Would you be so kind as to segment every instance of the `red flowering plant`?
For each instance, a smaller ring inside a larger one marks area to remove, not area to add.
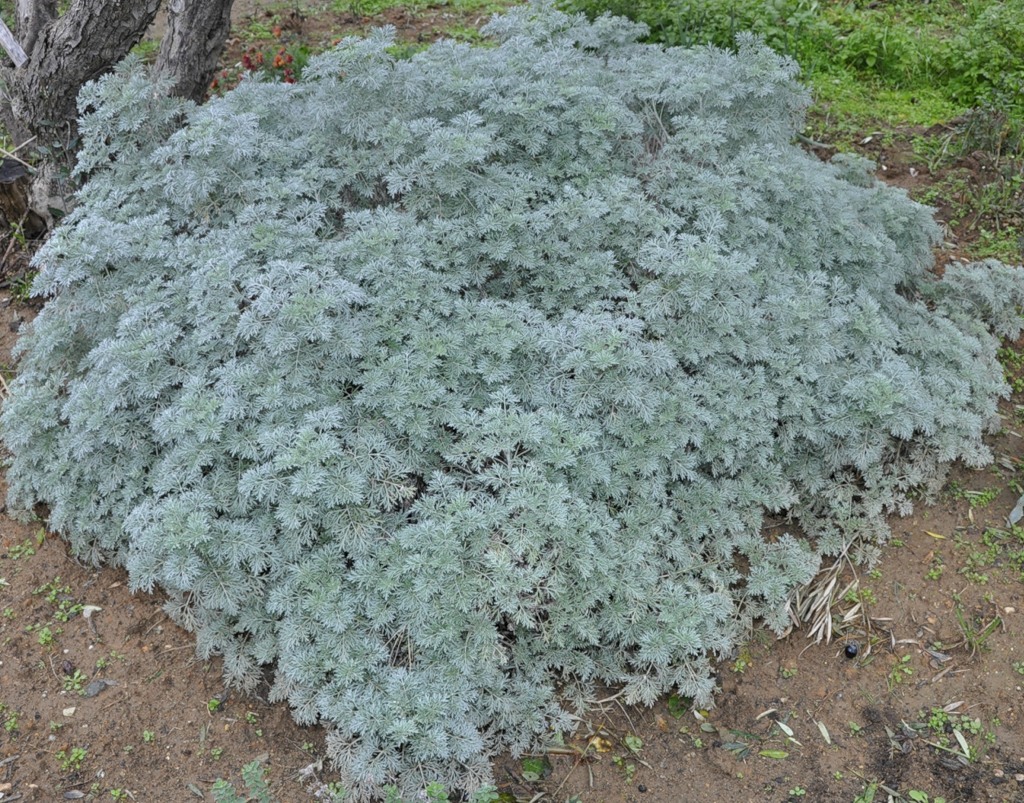
[[[210,87],[211,94],[220,94],[237,86],[246,73],[261,73],[270,80],[291,83],[296,82],[309,56],[307,48],[299,43],[287,42],[283,40],[281,26],[276,26],[271,30],[278,42],[277,47],[261,48],[257,45],[250,45],[242,54],[240,60],[230,67],[224,68],[214,77]]]

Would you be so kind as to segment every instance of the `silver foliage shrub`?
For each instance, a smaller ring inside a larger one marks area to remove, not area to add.
[[[229,680],[248,689],[274,664],[273,697],[290,702],[299,721],[330,724],[329,752],[358,798],[395,781],[409,795],[429,781],[479,787],[497,750],[521,751],[568,721],[599,684],[622,684],[628,700],[648,703],[673,688],[706,704],[714,691],[710,661],[733,648],[755,617],[784,629],[787,601],[826,556],[850,548],[869,554],[886,536],[885,517],[956,458],[978,466],[990,457],[981,439],[1005,390],[993,334],[1017,335],[1024,287],[1018,270],[990,262],[931,274],[936,229],[928,210],[872,180],[867,165],[846,157],[826,166],[791,144],[807,103],[791,65],[751,39],[736,52],[637,45],[638,26],[606,17],[591,23],[535,5],[490,23],[491,47],[440,43],[406,61],[391,56],[387,31],[347,41],[311,63],[298,86],[250,82],[198,109],[167,98],[130,64],[84,90],[80,204],[39,255],[35,290],[49,300],[20,347],[20,373],[2,415],[13,507],[49,506],[50,524],[83,560],[127,566],[134,589],[165,589],[173,616],[196,634],[201,655],[223,654]],[[803,535],[761,534],[766,514],[791,516]]]

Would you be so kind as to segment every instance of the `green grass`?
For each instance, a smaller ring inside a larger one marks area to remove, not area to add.
[[[989,574],[997,573],[1014,581],[1024,582],[1024,528],[1014,526],[1007,529],[990,527],[983,532],[978,544],[970,543],[968,553],[963,559],[963,566],[960,573],[973,582],[983,584],[989,580]]]
[[[830,117],[858,134],[881,123],[887,126],[901,125],[930,127],[955,118],[967,111],[967,107],[952,100],[934,87],[924,87],[908,89],[889,86],[876,80],[867,80],[855,73],[805,75],[816,101],[813,111],[817,117]]]

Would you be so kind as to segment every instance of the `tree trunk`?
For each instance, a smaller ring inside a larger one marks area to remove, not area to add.
[[[33,47],[43,26],[57,17],[57,0],[17,0],[15,11],[15,30],[18,36],[19,43],[26,53],[31,53]]]
[[[0,163],[0,220],[5,220],[17,230],[26,239],[34,239],[42,235],[46,229],[45,221],[29,208],[29,197],[30,181],[29,172],[23,164],[15,159],[5,158]],[[7,266],[0,265],[0,272]]]
[[[230,28],[230,17],[233,0],[169,0],[167,8],[168,20],[167,32],[162,42],[156,63],[156,72],[174,77],[173,94],[191,99],[198,103],[204,99],[214,75]]]
[[[0,118],[21,157],[30,160],[38,167],[28,198],[29,207],[52,227],[51,207],[63,208],[68,189],[56,178],[73,164],[77,140],[77,95],[82,85],[109,70],[139,42],[156,15],[162,0],[73,0],[66,12],[58,14],[58,0],[15,0],[15,35],[29,59],[17,69],[0,59]],[[156,70],[175,79],[173,93],[201,102],[210,83],[229,29],[232,0],[169,0],[167,34],[160,48]],[[11,219],[12,210],[0,210],[0,230],[25,218]]]
[[[7,87],[7,106],[4,110],[4,123],[17,146],[34,136],[44,136],[46,148],[69,146],[74,137],[77,117],[76,98],[81,85],[100,75],[125,56],[140,39],[155,16],[161,0],[76,0],[62,16],[54,16],[56,3],[46,0],[19,0],[19,41],[22,37],[20,26],[23,20],[27,27],[25,34],[31,41],[31,49],[22,44],[30,58],[24,66],[15,70],[6,69],[3,77]]]

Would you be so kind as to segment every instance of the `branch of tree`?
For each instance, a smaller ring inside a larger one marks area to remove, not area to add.
[[[58,16],[57,0],[16,0],[15,7],[15,30],[18,42],[25,52],[30,54],[41,30]]]
[[[3,47],[14,63],[16,68],[20,67],[27,61],[28,57],[7,25],[0,18],[0,43]]]

